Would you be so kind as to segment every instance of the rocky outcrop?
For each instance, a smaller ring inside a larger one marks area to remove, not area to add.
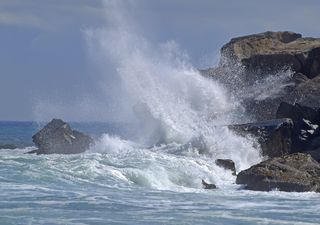
[[[93,144],[93,139],[87,135],[75,130],[72,130],[69,124],[59,119],[54,119],[49,123],[42,129],[32,137],[33,141],[39,149],[35,151],[38,154],[54,154],[52,153],[61,154],[71,154],[80,153],[86,151],[89,147],[92,142]]]
[[[218,159],[216,160],[215,161],[216,165],[218,165],[218,166],[223,168],[227,170],[231,170],[233,173],[231,174],[236,175],[236,171],[235,164],[232,160],[228,159]]]
[[[262,153],[264,156],[273,157],[283,156],[291,152],[291,138],[293,126],[293,123],[291,119],[276,119],[267,121],[252,123],[237,125],[233,125],[229,126],[230,129],[241,135],[251,135],[257,138],[261,146]]]
[[[0,144],[0,149],[8,149],[12,150],[17,148],[18,147],[13,144]]]
[[[221,59],[218,67],[200,71],[204,75],[218,81],[228,88],[232,97],[240,104],[239,111],[244,112],[250,119],[263,122],[235,125],[228,127],[239,135],[256,137],[261,146],[262,154],[271,158],[239,173],[237,177],[237,183],[245,185],[245,189],[267,191],[278,189],[284,191],[315,191],[320,192],[320,164],[316,161],[320,161],[320,38],[305,38],[300,34],[287,31],[283,32],[268,32],[235,38],[221,48]]]
[[[238,96],[238,101],[241,101],[248,115],[259,121],[264,120],[269,120],[274,118],[278,107],[281,102],[286,102],[290,104],[296,103],[313,108],[320,108],[320,100],[320,72],[320,38],[303,38],[301,34],[286,31],[284,32],[267,32],[235,38],[226,44],[221,49],[221,59],[218,67],[200,71],[203,75],[217,80],[227,86],[234,96]]]
[[[311,157],[310,155],[301,153],[297,153],[285,156],[273,158],[257,164],[246,170],[239,172],[235,183],[244,185],[244,189],[259,191],[270,191],[276,189],[281,191],[294,192],[302,192],[311,191],[320,192],[320,164]]]
[[[312,38],[303,38],[301,34],[286,31],[284,32],[272,32],[268,31],[268,32],[230,39],[232,40],[221,48],[221,55],[223,56],[241,63],[245,67],[246,71],[262,72],[274,72],[285,68],[289,68],[295,72],[304,74],[309,78],[313,78],[319,74],[320,74],[320,39]]]

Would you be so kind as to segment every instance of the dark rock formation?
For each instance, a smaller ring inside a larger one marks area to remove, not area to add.
[[[232,40],[221,48],[221,55],[235,60],[245,66],[247,71],[271,72],[283,69],[284,68],[289,68],[295,72],[304,74],[309,78],[313,78],[319,74],[320,74],[320,39],[310,38],[302,38],[301,34],[286,31],[284,32],[272,32],[268,31],[268,32],[230,39]]]
[[[216,189],[217,188],[215,184],[210,184],[206,182],[203,180],[202,179],[202,184],[205,190],[206,189]]]
[[[10,150],[15,149],[18,147],[13,144],[0,144],[0,149],[12,149]]]
[[[319,130],[320,118],[318,111],[312,108],[304,106],[297,104],[292,105],[284,102],[282,102],[279,107],[276,114],[276,118],[290,118],[293,120],[294,126],[292,134],[292,152],[302,152],[306,151],[313,150],[319,147],[320,149],[320,144],[317,138],[320,134]]]
[[[59,119],[54,119],[49,123],[41,130],[32,137],[33,141],[39,149],[37,150],[37,154],[54,154],[52,153],[61,154],[72,154],[79,153],[83,152],[88,149],[90,145],[93,141],[93,139],[87,135],[75,130],[71,130],[70,125]]]
[[[320,192],[320,164],[311,157],[310,155],[301,153],[297,153],[289,155],[270,159],[253,166],[246,170],[240,172],[237,177],[236,183],[245,185],[245,189],[259,191],[270,191],[274,189],[277,189],[281,191],[296,192],[302,192],[311,191]]]
[[[230,129],[241,135],[252,135],[258,138],[258,141],[261,146],[263,156],[274,157],[283,156],[291,152],[291,136],[292,132],[293,124],[291,119],[275,119],[277,120],[272,120],[260,122],[229,126]]]
[[[297,103],[293,105],[285,102],[281,102],[277,110],[276,114],[276,118],[289,118],[293,120],[294,122],[303,120],[304,119],[308,120],[312,123],[318,123],[320,122],[320,118],[318,112],[314,109]]]
[[[230,170],[234,173],[231,174],[236,175],[236,171],[235,164],[232,160],[228,159],[217,159],[215,162],[218,166],[228,170]]]

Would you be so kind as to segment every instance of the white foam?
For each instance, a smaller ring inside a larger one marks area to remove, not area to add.
[[[177,186],[198,188],[201,183],[201,179],[205,178],[218,184],[228,183],[235,178],[230,177],[231,172],[226,172],[214,165],[214,160],[218,158],[225,158],[234,160],[238,170],[244,169],[261,160],[258,148],[254,140],[238,136],[231,132],[223,125],[233,123],[239,116],[239,105],[236,96],[231,96],[229,91],[221,84],[213,80],[203,77],[191,64],[186,53],[180,49],[177,43],[173,41],[157,44],[151,43],[136,30],[132,19],[127,17],[122,7],[118,7],[116,2],[112,1],[106,4],[114,9],[109,22],[113,25],[107,28],[89,29],[84,32],[93,58],[100,62],[111,62],[114,68],[114,74],[105,73],[105,81],[117,91],[109,93],[117,98],[118,108],[122,108],[121,112],[114,112],[125,116],[121,119],[137,123],[136,132],[138,137],[129,141],[107,135],[104,135],[91,150],[97,152],[105,152],[114,156],[114,163],[121,163],[134,164],[134,168],[119,170],[129,180],[144,185],[162,189],[173,188]],[[165,147],[148,149],[142,146],[152,146],[161,144]]]

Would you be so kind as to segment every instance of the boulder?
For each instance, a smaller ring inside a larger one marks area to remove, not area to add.
[[[230,129],[241,135],[249,135],[253,136],[257,138],[262,150],[262,155],[270,157],[274,157],[283,156],[291,152],[291,138],[293,126],[293,123],[291,119],[274,119],[276,120],[271,120],[260,122],[244,124],[237,125],[233,125],[229,126]]]
[[[17,148],[17,146],[13,144],[0,144],[0,149],[8,149],[12,150]]]
[[[70,125],[60,119],[54,119],[32,137],[33,141],[38,148],[36,152],[38,154],[54,154],[52,153],[61,154],[71,154],[80,153],[86,151],[89,147],[92,142],[93,144],[93,139],[87,135],[75,130],[71,129]]]
[[[236,171],[235,164],[232,160],[228,159],[218,159],[216,160],[215,161],[216,165],[218,165],[218,166],[223,168],[227,170],[231,170],[233,173],[231,174],[236,175]]]
[[[276,189],[281,191],[294,192],[305,192],[309,191],[320,192],[320,164],[308,154],[298,153],[287,155],[287,156],[273,158],[262,162],[249,168],[249,169],[242,171],[237,175],[236,183],[244,185],[245,189],[257,191],[270,191]]]
[[[205,190],[206,189],[216,189],[217,188],[215,184],[210,184],[206,182],[202,179],[202,184]]]
[[[240,62],[245,68],[247,72],[257,72],[261,74],[268,73],[288,68],[295,72],[304,74],[309,78],[313,78],[319,74],[320,74],[320,39],[316,38],[303,38],[301,34],[286,31],[282,32],[273,32],[270,31],[266,32],[231,39],[231,41],[223,46],[221,50],[222,58],[227,58],[233,61]]]

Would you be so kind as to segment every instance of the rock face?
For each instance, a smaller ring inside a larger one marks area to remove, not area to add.
[[[15,149],[18,147],[12,144],[0,144],[0,149]]]
[[[90,145],[93,141],[93,139],[87,135],[75,130],[72,130],[70,125],[59,119],[54,119],[49,123],[41,130],[32,137],[33,141],[39,149],[35,152],[38,154],[54,154],[52,153],[61,154],[72,154],[79,153],[83,152],[88,149]]]
[[[302,152],[317,149],[315,148],[320,148],[320,144],[318,140],[318,136],[320,135],[319,127],[320,123],[320,116],[318,111],[312,108],[304,106],[297,104],[292,105],[284,102],[282,102],[279,107],[276,114],[276,118],[282,118],[284,117],[292,119],[294,124],[292,135],[292,152]]]
[[[228,159],[217,159],[215,162],[218,166],[228,170],[230,170],[234,173],[231,174],[236,175],[236,171],[235,164],[232,160]]]
[[[302,192],[311,191],[320,192],[320,164],[311,157],[310,155],[301,153],[295,153],[287,156],[270,159],[253,166],[250,168],[239,173],[236,180],[237,184],[245,185],[245,189],[259,191],[270,191],[274,189],[277,189],[281,191],[294,192]]]
[[[286,31],[284,32],[272,32],[268,31],[268,32],[230,39],[232,40],[221,48],[221,55],[231,58],[244,65],[247,71],[271,72],[290,67],[295,72],[304,74],[309,78],[313,78],[319,74],[320,74],[320,39],[310,38],[302,38],[301,34]]]
[[[260,122],[229,126],[230,129],[241,135],[252,135],[258,138],[258,141],[261,146],[263,156],[274,157],[283,156],[291,152],[291,138],[293,126],[293,123],[291,119],[275,119],[277,120],[272,120]]]
[[[235,38],[221,48],[221,59],[218,67],[200,71],[203,75],[217,80],[227,86],[234,96],[238,96],[239,100],[245,108],[247,114],[259,121],[264,120],[269,120],[274,118],[278,107],[281,102],[286,102],[290,104],[296,103],[313,108],[320,108],[320,38],[303,38],[301,34],[286,31],[284,32],[267,32]],[[262,83],[264,85],[256,85]]]

